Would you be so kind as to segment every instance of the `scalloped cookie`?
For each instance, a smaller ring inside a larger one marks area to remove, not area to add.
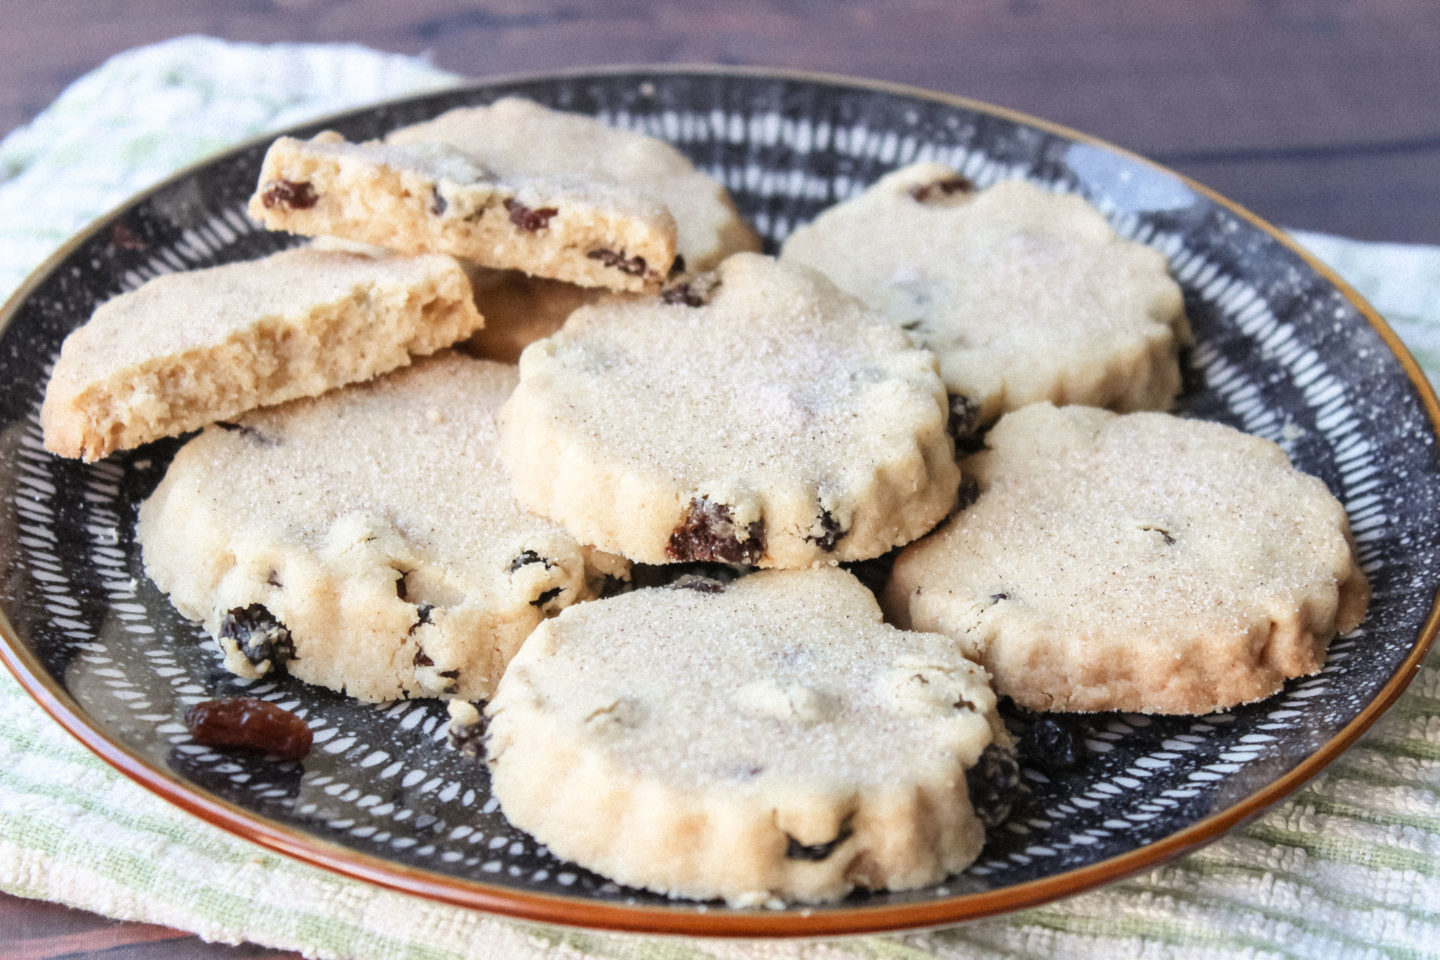
[[[979,192],[947,166],[918,163],[885,176],[857,198],[824,211],[810,224],[795,231],[783,246],[782,260],[811,266],[915,336],[916,342],[936,352],[947,388],[974,426],[985,426],[1004,412],[1038,401],[1094,405],[1125,411],[1168,408],[1181,387],[1177,350],[1191,341],[1181,293],[1159,252],[1119,237],[1100,213],[1076,195],[1054,195],[1024,181],[1005,181]]]
[[[520,384],[502,411],[501,455],[522,505],[561,524],[581,541],[649,564],[713,559],[769,567],[798,567],[871,557],[923,534],[951,510],[960,477],[946,431],[946,396],[932,356],[815,273],[750,253],[729,258],[717,271],[669,291],[663,301],[596,304],[575,311],[560,332],[525,349],[520,362]]]
[[[307,141],[286,137],[277,139],[267,152],[249,210],[266,227],[312,236],[322,234],[407,252],[448,254],[494,268],[516,269],[585,286],[630,291],[655,290],[672,269],[676,254],[676,223],[664,205],[637,191],[604,182],[566,177],[501,177],[478,159],[440,143],[400,145],[346,142],[340,134],[326,131]]]
[[[516,656],[488,707],[487,755],[493,792],[507,818],[565,858],[626,884],[674,896],[724,899],[738,906],[835,900],[857,887],[899,890],[932,884],[972,863],[984,842],[984,823],[1001,820],[987,767],[994,763],[1016,770],[984,671],[963,657],[948,637],[902,631],[884,624],[871,592],[843,570],[760,572],[727,584],[698,577],[573,608],[537,628]]]
[[[258,260],[160,276],[101,305],[87,323],[68,334],[48,385],[41,415],[45,447],[55,453],[88,461],[165,436],[173,436],[257,407],[318,394],[347,383],[364,380],[464,339],[483,325],[467,278],[455,260],[446,256],[376,257],[332,250],[287,250]]]
[[[631,131],[614,128],[590,117],[553,110],[520,98],[504,98],[490,105],[455,108],[431,120],[392,131],[385,139],[388,144],[444,143],[467,154],[503,177],[579,177],[634,190],[664,205],[674,217],[678,231],[677,250],[683,261],[679,271],[709,271],[731,253],[760,250],[759,237],[741,218],[722,184],[698,170],[682,152],[664,141]]]
[[[361,386],[263,411],[208,428],[177,453],[155,493],[141,505],[137,530],[147,572],[183,615],[205,624],[234,673],[252,678],[280,668],[303,680],[371,701],[417,696],[489,697],[513,651],[545,616],[598,593],[606,576],[627,577],[628,563],[583,547],[554,526],[519,510],[495,457],[495,413],[515,383],[515,368],[447,353]]]
[[[1355,559],[1346,513],[1323,483],[1294,469],[1279,446],[1222,425],[1151,412],[1119,415],[1091,408],[1037,404],[1007,415],[988,433],[986,450],[963,461],[966,476],[979,482],[979,497],[935,534],[902,550],[883,598],[892,623],[946,633],[991,672],[997,691],[1037,710],[1200,714],[1269,696],[1288,679],[1319,671],[1331,636],[1357,627],[1368,605],[1369,586]]]

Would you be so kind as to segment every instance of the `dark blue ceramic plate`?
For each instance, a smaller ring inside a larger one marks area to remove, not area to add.
[[[746,913],[624,889],[554,857],[507,824],[490,798],[484,770],[445,747],[443,705],[432,701],[369,706],[288,679],[247,684],[224,673],[213,646],[146,580],[132,535],[136,506],[157,483],[177,444],[165,441],[89,466],[45,454],[36,418],[49,368],[66,333],[105,299],[160,273],[255,257],[287,244],[285,236],[260,232],[243,213],[266,143],[246,145],[183,173],[96,223],[41,269],[8,304],[0,324],[0,589],[6,662],[40,703],[100,755],[145,786],[228,830],[331,869],[419,894],[532,919],[618,929],[697,934],[811,935],[934,925],[1038,903],[1143,869],[1212,838],[1294,789],[1342,750],[1398,695],[1436,632],[1435,598],[1440,579],[1440,464],[1435,441],[1440,409],[1416,367],[1375,313],[1273,228],[1173,173],[1080,134],[948,96],[831,78],[722,70],[652,69],[488,82],[355,111],[294,132],[304,136],[328,126],[361,140],[458,106],[516,94],[671,140],[726,185],[773,250],[792,228],[901,164],[928,158],[949,164],[980,184],[1017,176],[1082,194],[1106,212],[1118,230],[1163,252],[1183,287],[1196,338],[1183,410],[1273,439],[1346,503],[1375,599],[1365,626],[1334,644],[1324,670],[1264,702],[1201,719],[1103,715],[1066,718],[1090,745],[1091,761],[1059,779],[1026,768],[1027,794],[972,868],[941,885],[909,893],[857,895],[835,906]],[[239,692],[264,697],[307,716],[317,745],[303,764],[284,764],[222,755],[192,743],[180,718],[190,702]]]

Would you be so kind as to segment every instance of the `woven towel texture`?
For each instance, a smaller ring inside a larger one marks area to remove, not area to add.
[[[1275,810],[1194,855],[1147,875],[1037,909],[925,935],[774,944],[649,939],[538,929],[420,900],[328,874],[263,850],[192,819],[115,773],[52,723],[9,677],[0,672],[0,888],[21,896],[55,900],[120,918],[166,924],[224,942],[250,941],[326,958],[614,958],[656,960],[688,958],[957,958],[1440,957],[1440,666],[1424,667],[1407,693],[1361,742]],[[60,243],[92,219],[175,169],[247,136],[357,104],[443,85],[455,79],[420,60],[338,45],[252,46],[192,36],[125,53],[78,81],[35,121],[0,141],[0,299]],[[1440,380],[1440,248],[1360,243],[1322,235],[1296,234],[1385,314],[1435,381]]]

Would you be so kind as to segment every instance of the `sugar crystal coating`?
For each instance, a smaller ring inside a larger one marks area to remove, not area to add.
[[[814,273],[748,253],[728,259],[707,286],[707,303],[614,302],[583,307],[553,336],[529,346],[520,359],[521,383],[502,413],[501,454],[523,505],[560,523],[583,541],[649,563],[715,559],[787,568],[871,557],[923,534],[950,509],[959,479],[946,429],[947,402],[931,356]]]
[[[984,673],[943,636],[905,632],[884,624],[873,595],[847,572],[828,567],[803,571],[763,571],[715,589],[653,588],[572,608],[538,628],[515,658],[487,711],[492,790],[507,817],[562,856],[625,882],[671,894],[757,904],[773,898],[813,901],[839,898],[854,887],[903,889],[930,883],[968,864],[980,849],[984,832],[967,798],[966,772],[1006,738]],[[999,814],[986,773],[986,814]]]
[[[885,176],[859,197],[826,210],[787,239],[781,259],[815,267],[936,352],[948,391],[968,398],[981,425],[993,422],[1002,412],[1041,400],[1134,410],[1167,408],[1181,387],[1176,352],[1191,339],[1179,287],[1169,276],[1162,254],[1119,237],[1100,214],[1077,195],[1054,195],[1023,181],[1005,181],[979,192],[947,167],[922,162]]]

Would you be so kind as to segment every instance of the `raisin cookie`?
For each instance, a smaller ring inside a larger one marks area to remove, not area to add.
[[[375,257],[331,250],[290,250],[257,260],[159,277],[102,305],[89,321],[66,337],[49,383],[41,413],[46,448],[60,455],[91,460],[162,437],[176,435],[257,407],[318,394],[343,384],[364,380],[466,338],[484,323],[473,304],[470,283],[455,260],[445,256]]]
[[[515,657],[488,708],[486,751],[492,792],[507,817],[559,855],[620,882],[677,897],[722,898],[738,906],[835,900],[856,888],[906,890],[933,883],[973,862],[984,842],[984,823],[1002,820],[1017,771],[984,670],[962,656],[949,638],[886,626],[871,592],[842,569],[759,572],[730,583],[695,577],[570,609],[537,628]],[[997,792],[994,767],[1007,774]]]
[[[1321,481],[1295,470],[1279,446],[1222,425],[1153,413],[1119,415],[1091,408],[1037,404],[1007,415],[988,433],[986,449],[961,464],[979,488],[979,497],[938,532],[901,552],[884,595],[886,612],[899,625],[949,634],[992,673],[997,691],[1034,710],[1200,714],[1267,697],[1290,678],[1319,671],[1331,636],[1357,627],[1368,604],[1368,584],[1356,561],[1345,512]]]
[[[141,505],[137,532],[147,572],[183,615],[202,622],[223,650],[229,670],[251,678],[282,668],[298,678],[372,702],[412,696],[488,697],[513,652],[544,616],[603,591],[606,576],[624,577],[627,564],[578,545],[570,536],[515,506],[495,457],[495,412],[515,384],[514,368],[447,352],[366,384],[247,415],[236,422],[212,425],[178,452],[156,492]]]
[[[711,274],[670,290],[661,301],[598,304],[576,310],[558,334],[530,345],[520,357],[520,384],[502,411],[501,455],[522,505],[561,524],[581,541],[643,562],[716,561],[791,568],[871,557],[922,535],[950,511],[960,478],[946,424],[946,397],[931,355],[814,272],[754,254],[737,254]]]
[[[656,289],[672,268],[676,253],[676,224],[664,205],[636,191],[607,183],[566,178],[501,178],[478,159],[440,143],[393,145],[346,142],[339,134],[326,131],[307,141],[282,136],[267,151],[249,213],[268,227],[311,236],[323,234],[412,253],[445,253],[491,267],[516,269],[581,285],[631,291]]]
[[[948,167],[919,163],[884,177],[858,198],[831,208],[786,240],[781,259],[818,268],[840,286],[915,335],[917,342],[936,352],[948,391],[956,397],[957,432],[989,424],[1003,412],[1037,401],[1094,405],[1125,411],[1167,408],[1181,387],[1178,349],[1191,341],[1181,293],[1159,252],[1119,237],[1100,214],[1077,195],[1054,195],[1022,181],[1006,181],[979,192]]]
[[[667,207],[677,223],[681,271],[701,272],[710,270],[731,253],[759,250],[759,237],[741,218],[722,184],[698,170],[679,150],[665,142],[639,133],[614,128],[589,117],[552,110],[527,100],[507,97],[487,106],[456,108],[429,121],[392,131],[386,138],[387,143],[406,145],[442,143],[462,151],[503,177],[578,177],[635,190]]]

